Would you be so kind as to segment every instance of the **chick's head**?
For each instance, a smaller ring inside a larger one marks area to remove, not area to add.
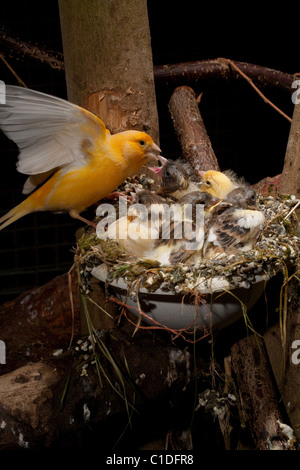
[[[227,196],[227,194],[235,188],[235,186],[231,179],[223,173],[218,171],[213,170],[209,170],[204,172],[199,170],[199,175],[202,179],[202,183],[201,190],[206,192],[215,197],[222,199]]]

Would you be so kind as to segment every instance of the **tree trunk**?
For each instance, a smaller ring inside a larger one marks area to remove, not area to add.
[[[294,194],[299,200],[300,196],[300,109],[299,105],[295,105],[291,127],[288,141],[282,174],[280,186],[280,192],[287,194]]]
[[[299,393],[300,387],[300,362],[297,355],[297,347],[299,351],[300,327],[300,296],[299,279],[296,275],[287,285],[285,290],[286,304],[281,322],[269,328],[264,335],[268,352],[278,387],[282,396],[282,399],[297,439],[300,440],[300,397]],[[293,194],[300,199],[300,109],[299,105],[295,105],[293,116],[280,183],[279,191],[284,194]],[[300,216],[300,208],[297,209],[298,219]],[[298,273],[300,268],[298,263]],[[300,233],[299,229],[298,237]]]
[[[71,101],[84,107],[100,117],[112,133],[133,129],[144,131],[150,134],[157,143],[159,139],[158,120],[153,73],[152,55],[148,19],[147,4],[146,0],[120,0],[116,3],[109,0],[60,0],[59,4],[65,63],[68,96]]]

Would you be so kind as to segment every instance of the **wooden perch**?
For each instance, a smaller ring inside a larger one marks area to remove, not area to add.
[[[232,365],[238,381],[241,401],[243,410],[247,414],[247,418],[250,422],[250,428],[252,436],[256,445],[259,450],[289,450],[289,444],[288,437],[283,431],[285,424],[279,406],[279,397],[276,393],[274,388],[271,370],[268,363],[264,342],[258,337],[253,335],[239,341],[232,346],[231,351]]]
[[[212,148],[210,140],[208,136],[199,110],[194,91],[190,88],[186,86],[176,88],[171,97],[169,103],[169,108],[176,132],[180,141],[183,154],[186,159],[190,162],[195,174],[199,179],[198,171],[211,169],[220,170],[216,157]]]
[[[194,83],[200,81],[206,81],[212,79],[240,79],[241,75],[234,69],[230,65],[228,59],[220,58],[202,61],[187,62],[175,64],[163,65],[154,67],[154,75],[157,84],[177,85]],[[292,93],[292,84],[295,79],[294,75],[257,65],[243,62],[232,61],[237,67],[259,86],[266,87],[268,86],[277,87]]]
[[[5,46],[5,50],[9,50],[10,54],[14,54],[23,57],[28,57],[46,64],[52,68],[58,70],[64,70],[64,65],[63,54],[55,51],[48,50],[38,44],[33,44],[29,42],[24,41],[19,38],[14,37],[3,29],[0,33],[0,48],[2,45],[2,52]]]

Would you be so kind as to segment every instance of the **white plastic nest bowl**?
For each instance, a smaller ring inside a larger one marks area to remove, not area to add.
[[[214,278],[214,284],[208,294],[208,286],[200,292],[206,291],[205,302],[195,305],[195,297],[191,295],[175,294],[172,292],[165,292],[159,289],[153,292],[149,292],[144,288],[140,288],[137,293],[133,291],[132,295],[128,295],[128,286],[122,278],[118,278],[109,284],[113,291],[116,298],[123,302],[136,317],[139,317],[141,310],[142,320],[147,324],[153,326],[162,326],[172,330],[183,330],[187,331],[191,330],[195,327],[207,330],[211,328],[223,328],[233,323],[242,317],[244,308],[248,312],[255,304],[259,299],[263,293],[265,284],[264,280],[259,279],[248,287],[243,287],[237,288],[229,292],[224,292],[227,286],[222,286],[220,279]],[[92,269],[92,275],[99,280],[105,282],[107,278],[107,269],[104,263]],[[135,298],[138,294],[138,302]]]

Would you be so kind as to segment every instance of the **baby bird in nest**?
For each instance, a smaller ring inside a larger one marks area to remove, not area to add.
[[[230,169],[224,172],[220,172],[215,170],[208,170],[206,171],[200,171],[198,172],[201,179],[201,190],[210,194],[215,197],[221,199],[225,199],[228,194],[234,189],[247,186],[245,182],[242,178],[238,178]]]
[[[195,263],[201,259],[206,230],[207,219],[211,210],[220,200],[207,193],[199,191],[193,191],[181,197],[177,203],[181,208],[181,217],[177,217],[170,221],[168,220],[161,224],[158,239],[155,243],[153,255],[155,259],[166,265],[175,265],[179,263]]]
[[[253,248],[263,227],[265,219],[264,214],[258,210],[257,203],[257,194],[252,188],[245,186],[234,189],[228,193],[226,199],[213,207],[207,225],[205,240],[203,250],[204,257],[210,259],[223,257],[229,254],[239,251],[247,251]]]
[[[159,227],[155,220],[159,220],[160,214],[163,214],[163,205],[165,202],[164,198],[148,190],[143,190],[135,193],[133,203],[128,208],[127,214],[114,221],[110,224],[105,232],[97,233],[101,239],[111,239],[116,240],[121,247],[130,254],[142,259],[145,253],[151,253],[155,241],[159,235]]]
[[[190,176],[187,170],[183,165],[178,162],[170,160],[159,158],[164,164],[160,167],[149,167],[150,170],[156,174],[159,179],[160,183],[160,188],[157,193],[162,195],[171,197],[176,200],[180,199],[184,195],[190,193],[188,192],[199,190],[199,185],[196,183],[191,181]]]

